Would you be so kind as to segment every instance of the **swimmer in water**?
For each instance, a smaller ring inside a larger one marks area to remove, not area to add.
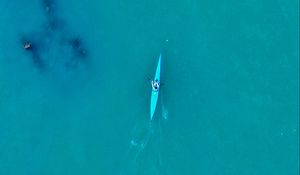
[[[26,50],[31,50],[32,48],[32,43],[27,41],[23,44],[23,48]]]

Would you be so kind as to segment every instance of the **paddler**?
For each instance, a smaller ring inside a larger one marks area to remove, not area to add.
[[[151,83],[153,91],[158,91],[160,84],[158,80],[156,79],[154,82],[152,79]]]

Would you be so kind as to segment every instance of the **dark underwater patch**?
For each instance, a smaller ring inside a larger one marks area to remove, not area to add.
[[[83,67],[88,57],[88,52],[84,42],[83,38],[75,34],[76,37],[72,37],[68,36],[71,32],[66,29],[66,22],[58,16],[57,5],[55,0],[41,0],[41,7],[44,12],[46,18],[44,23],[41,28],[37,29],[30,34],[22,35],[21,40],[24,51],[31,54],[31,58],[34,66],[41,70],[54,72],[58,72],[62,73],[61,69],[65,69],[65,71],[76,71],[79,66]]]
[[[87,52],[85,47],[84,47],[82,39],[78,37],[71,39],[70,43],[73,49],[75,56],[81,59],[83,59],[87,56]]]
[[[42,0],[41,3],[41,5],[46,14],[53,15],[53,14],[55,10],[55,3],[57,3],[53,0]]]
[[[68,41],[67,43],[68,47],[70,47],[71,53],[72,53],[70,59],[66,62],[65,67],[68,69],[70,69],[78,67],[80,65],[81,65],[86,62],[87,52],[85,47],[81,38],[77,37],[75,37]]]

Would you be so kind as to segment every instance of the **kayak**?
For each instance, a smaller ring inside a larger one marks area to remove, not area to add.
[[[152,120],[154,115],[157,104],[159,92],[159,88],[156,90],[155,91],[152,87],[151,95],[150,112],[150,120]],[[161,67],[161,63],[162,55],[160,54],[156,70],[154,80],[152,81],[156,81],[157,80],[160,84],[160,77]]]

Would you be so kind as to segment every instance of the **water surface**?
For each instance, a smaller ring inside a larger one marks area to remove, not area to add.
[[[216,175],[280,174],[294,175],[299,174],[299,1],[295,0],[287,2],[282,0],[268,1],[247,0],[242,2],[234,0],[199,1],[195,0],[181,1],[117,1],[92,1],[82,0],[73,2],[48,0],[34,0],[29,2],[18,0],[0,0],[0,39],[0,174],[117,174],[155,174],[166,175],[199,174]],[[153,122],[149,122],[150,85],[148,78],[154,75],[159,52],[163,54],[162,86],[157,110]],[[24,50],[22,44],[23,38],[32,42],[37,49],[33,51]]]

